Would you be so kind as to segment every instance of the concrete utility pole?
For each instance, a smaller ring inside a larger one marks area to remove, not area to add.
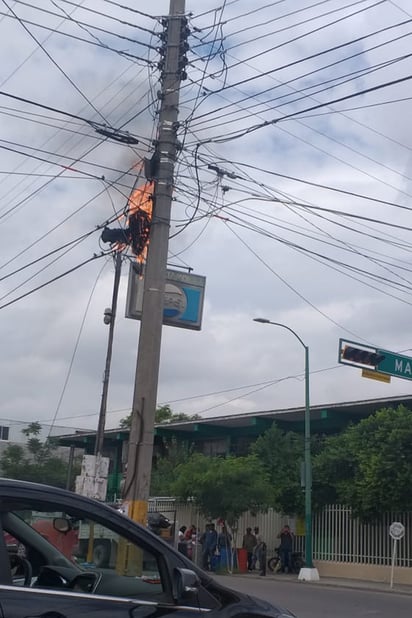
[[[151,474],[154,433],[154,424],[157,396],[166,273],[171,209],[173,190],[173,179],[177,145],[176,135],[178,115],[179,92],[185,51],[185,41],[187,36],[185,12],[185,0],[170,0],[169,16],[164,20],[165,28],[164,62],[162,79],[161,104],[158,132],[157,153],[159,160],[155,181],[153,213],[147,260],[144,273],[144,291],[133,402],[126,478],[123,497],[128,504],[128,514],[133,520],[146,524]]]

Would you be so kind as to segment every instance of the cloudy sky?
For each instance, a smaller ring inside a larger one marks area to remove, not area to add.
[[[411,350],[412,262],[411,258],[412,126],[410,121],[412,9],[409,0],[282,0],[253,3],[241,0],[186,2],[190,29],[187,76],[181,87],[179,139],[183,146],[176,169],[169,260],[170,268],[189,268],[207,278],[202,330],[198,332],[169,327],[163,329],[158,404],[170,404],[174,411],[211,416],[303,405],[303,349],[288,331],[251,321],[255,317],[264,317],[293,328],[310,348],[311,402],[317,404],[408,394],[410,382],[395,378],[389,385],[360,377],[360,370],[337,364],[339,337],[395,351]],[[37,420],[80,428],[96,428],[108,333],[102,317],[111,300],[114,269],[108,246],[100,243],[101,226],[122,212],[135,182],[142,183],[141,160],[151,156],[158,116],[160,18],[169,12],[168,0],[139,3],[130,1],[2,0],[0,6],[1,73],[0,78],[0,233],[2,252],[0,271],[1,387],[0,419]],[[129,262],[124,259],[109,394],[107,425],[113,428],[131,409],[140,322],[124,318]],[[119,143],[94,130],[103,126],[127,131],[140,141],[136,146]],[[228,172],[220,178],[208,165]]]

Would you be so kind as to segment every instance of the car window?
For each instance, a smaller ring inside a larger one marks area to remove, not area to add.
[[[73,590],[97,594],[151,599],[155,600],[164,595],[167,587],[162,579],[160,565],[161,557],[147,548],[134,543],[114,530],[88,518],[59,510],[14,510],[5,520],[5,539],[11,563],[15,569],[20,565],[16,554],[31,564],[31,586],[42,588],[53,588],[65,587]]]

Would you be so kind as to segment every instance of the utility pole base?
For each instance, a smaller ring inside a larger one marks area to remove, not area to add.
[[[298,576],[298,580],[303,581],[319,581],[320,579],[318,570],[314,567],[310,568],[305,567],[301,568]]]

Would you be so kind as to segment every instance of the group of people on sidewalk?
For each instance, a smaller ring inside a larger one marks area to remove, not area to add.
[[[218,534],[214,523],[207,523],[203,533],[198,537],[196,526],[181,526],[178,533],[178,551],[191,559],[195,558],[194,552],[197,542],[201,545],[201,565],[205,570],[214,571],[216,566],[216,558],[226,551],[228,554],[232,546],[232,536],[224,524]],[[259,569],[259,575],[266,576],[267,554],[267,545],[258,527],[252,528],[248,527],[243,537],[242,547],[247,553],[247,571],[253,571]],[[281,541],[278,549],[281,562],[281,571],[286,573],[291,570],[292,564],[293,534],[289,526],[285,525],[276,537]]]
[[[247,567],[248,571],[252,571],[256,569],[257,565],[259,565],[259,573],[262,577],[266,575],[266,569],[267,547],[262,535],[260,533],[258,527],[255,527],[252,533],[252,528],[248,527],[244,536],[243,537],[242,547],[247,551]]]
[[[192,525],[189,529],[185,526],[181,526],[178,533],[178,551],[191,559],[195,559],[194,552],[197,541],[201,547],[201,566],[206,570],[215,570],[216,557],[220,555],[225,550],[229,552],[232,541],[232,536],[224,524],[218,534],[214,523],[207,523],[204,531],[198,538],[196,526]]]
[[[217,559],[225,550],[228,554],[230,552],[232,541],[232,536],[225,525],[222,526],[220,533],[216,531],[214,523],[206,524],[205,531],[198,540],[202,547],[202,566],[205,570],[214,571],[216,566]]]
[[[267,552],[267,546],[257,526],[252,532],[252,527],[248,527],[243,538],[242,547],[247,551],[247,567],[248,571],[254,571],[259,565],[259,576],[266,576]],[[291,570],[292,562],[293,534],[289,525],[285,525],[277,536],[280,539],[279,554],[281,562],[281,572],[287,572]]]
[[[178,533],[178,551],[192,560],[194,557],[194,549],[196,545],[197,539],[197,530],[195,525],[191,525],[189,528],[186,526],[181,526]]]

